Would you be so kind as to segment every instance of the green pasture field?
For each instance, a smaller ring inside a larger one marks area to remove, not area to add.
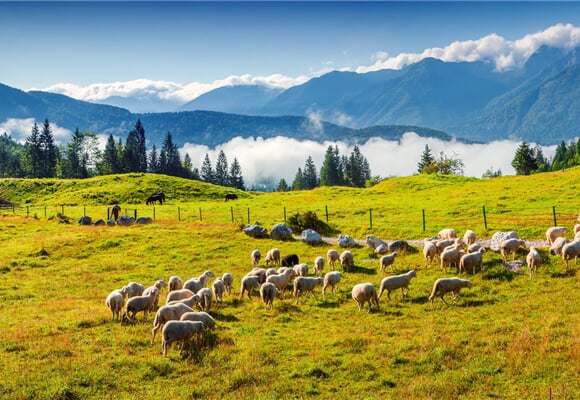
[[[568,272],[561,258],[549,255],[547,245],[539,248],[543,262],[531,281],[526,270],[511,273],[502,264],[500,255],[490,250],[484,254],[484,270],[462,275],[472,282],[472,289],[463,289],[457,300],[427,302],[434,281],[441,276],[456,276],[456,270],[441,271],[435,264],[426,269],[420,246],[401,254],[386,275],[418,270],[405,300],[398,291],[380,299],[380,309],[360,312],[349,294],[354,284],[370,281],[378,287],[383,277],[378,260],[366,246],[353,249],[356,267],[343,275],[338,292],[322,297],[320,289],[296,306],[289,291],[267,311],[258,297],[239,299],[240,278],[251,269],[250,252],[257,247],[263,253],[277,246],[283,255],[295,253],[312,267],[313,259],[338,245],[329,239],[324,245],[311,246],[296,240],[284,242],[247,237],[240,227],[249,221],[269,228],[297,212],[314,211],[336,231],[362,240],[369,233],[384,239],[416,240],[436,235],[440,228],[473,229],[480,238],[490,238],[495,231],[515,230],[528,242],[545,239],[545,230],[555,223],[567,227],[569,239],[580,210],[578,195],[580,168],[552,173],[485,180],[452,176],[418,176],[388,179],[370,189],[324,188],[311,191],[279,193],[236,192],[240,200],[225,203],[223,199],[229,189],[170,177],[145,174],[131,174],[82,180],[0,180],[0,197],[15,204],[0,211],[0,399],[133,399],[137,398],[202,399],[580,399],[580,327],[578,267],[572,260]],[[211,309],[219,328],[207,335],[202,351],[181,354],[175,346],[162,357],[160,334],[150,347],[153,316],[128,327],[113,321],[104,301],[108,293],[134,280],[148,285],[176,274],[185,280],[210,269],[217,276],[230,271],[234,276],[234,292],[221,307]],[[100,227],[76,224],[82,215],[106,219],[108,206],[118,202],[125,213],[156,217],[152,225]],[[155,191],[164,191],[168,202],[164,204],[146,207],[143,199]],[[521,249],[516,258],[524,260],[527,251]]]

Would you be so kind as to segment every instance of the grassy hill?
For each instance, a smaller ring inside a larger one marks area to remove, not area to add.
[[[239,228],[248,218],[268,228],[295,212],[313,210],[324,220],[329,209],[329,225],[358,239],[370,233],[385,239],[414,239],[434,235],[442,227],[453,226],[461,233],[468,226],[484,239],[496,230],[517,230],[525,240],[542,239],[546,228],[553,225],[553,206],[559,223],[571,229],[579,212],[576,190],[580,169],[525,177],[505,177],[489,180],[443,176],[420,176],[389,179],[370,189],[323,188],[312,191],[281,193],[240,193],[238,202],[224,202],[225,188],[162,176],[134,174],[73,181],[47,180],[0,180],[0,197],[19,206],[3,209],[0,218],[0,395],[2,399],[199,398],[215,399],[360,398],[374,399],[545,398],[580,398],[578,275],[573,261],[567,272],[561,258],[547,254],[547,247],[539,247],[543,262],[532,280],[525,271],[511,272],[502,265],[500,255],[490,250],[484,254],[484,270],[462,275],[473,283],[472,290],[464,289],[457,301],[427,303],[435,279],[458,274],[454,269],[443,271],[436,264],[426,267],[421,252],[402,252],[386,275],[417,269],[407,299],[395,292],[370,313],[359,312],[349,294],[355,283],[370,282],[378,287],[382,278],[378,260],[366,247],[353,248],[356,266],[352,272],[344,272],[338,291],[323,298],[319,289],[296,305],[290,291],[267,312],[257,297],[239,299],[240,278],[251,269],[250,252],[278,247],[283,255],[294,253],[311,266],[314,258],[336,245],[309,246],[299,241],[284,242],[248,238]],[[112,321],[104,302],[108,293],[134,280],[148,286],[173,274],[187,280],[209,269],[219,276],[228,271],[234,275],[234,293],[210,311],[219,324],[217,330],[206,337],[206,346],[192,357],[182,356],[174,346],[166,357],[161,356],[160,336],[150,347],[152,318],[128,327]],[[55,215],[63,210],[72,220],[84,213],[100,218],[114,201],[142,215],[156,215],[153,225],[102,227],[58,224]],[[167,204],[146,207],[144,200],[149,193],[161,190],[168,196]],[[487,210],[487,230],[482,217],[482,206]],[[527,252],[521,249],[516,258],[524,259]],[[422,209],[426,216],[426,230],[422,223]]]

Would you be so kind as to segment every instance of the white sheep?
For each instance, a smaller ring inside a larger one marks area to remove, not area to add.
[[[196,293],[198,297],[199,295],[200,301],[200,307],[202,311],[209,312],[212,304],[213,294],[212,296],[212,291],[208,288],[202,288]]]
[[[131,282],[122,288],[124,289],[124,290],[128,298],[130,298],[136,296],[140,296],[142,295],[144,290],[145,290],[145,286],[136,282]]]
[[[471,230],[466,230],[463,236],[463,242],[468,246],[469,246],[475,243],[477,239],[475,232]]]
[[[123,315],[123,321],[134,321],[135,317],[138,312],[143,312],[144,315],[143,320],[146,321],[148,316],[149,311],[152,309],[154,301],[159,295],[159,291],[156,287],[149,295],[143,296],[136,296],[132,297],[127,300],[125,313]]]
[[[348,250],[344,250],[340,255],[339,258],[343,271],[349,272],[352,267],[354,267],[354,257],[352,253]]]
[[[340,260],[339,259],[339,255],[338,251],[334,249],[331,249],[327,251],[327,261],[330,267],[334,270],[336,261]]]
[[[251,259],[252,265],[253,267],[257,267],[261,258],[261,251],[260,253],[259,249],[256,249],[251,252]]]
[[[116,320],[114,319],[120,320],[120,313],[124,305],[124,295],[122,290],[113,290],[107,297],[105,302],[107,306],[112,312],[112,320]]]
[[[225,290],[230,296],[231,294],[231,293],[233,285],[233,275],[230,273],[224,273],[221,278],[224,284]]]
[[[445,300],[443,296],[447,293],[451,292],[454,294],[453,301],[459,296],[459,291],[463,288],[467,287],[468,288],[472,287],[470,281],[458,278],[439,278],[434,282],[433,289],[429,297],[429,300],[432,304],[438,292],[440,297],[445,304],[449,304]]]
[[[331,293],[334,293],[337,288],[339,283],[341,279],[341,275],[340,272],[336,271],[332,271],[325,274],[324,279],[322,290],[322,294],[324,298],[325,292],[328,287],[332,288],[331,289]]]
[[[354,286],[352,290],[351,296],[357,304],[360,312],[367,301],[368,303],[368,313],[370,313],[373,302],[380,309],[379,302],[375,286],[371,283],[362,283]]]
[[[258,276],[255,276],[247,275],[242,278],[241,282],[240,297],[240,301],[243,297],[243,295],[246,290],[249,297],[247,298],[251,299],[251,293],[254,288],[259,288],[261,284]]]
[[[479,243],[474,243],[470,245],[469,244],[467,252],[470,253],[472,253],[480,251],[480,249],[485,248]]]
[[[158,309],[158,302],[159,296],[161,292],[164,287],[167,287],[167,284],[162,280],[157,280],[154,285],[149,287],[144,290],[142,295],[149,295],[156,287],[159,291],[159,295],[155,298],[152,310],[149,311],[154,311]]]
[[[309,267],[306,263],[302,263],[300,264],[294,265],[293,268],[296,273],[297,276],[306,276],[308,275]]]
[[[459,263],[459,262],[464,253],[461,249],[463,248],[463,244],[454,244],[444,249],[440,256],[441,270],[447,271],[446,270],[448,264],[451,268],[454,263],[457,268]]]
[[[188,289],[179,289],[181,290],[176,290],[169,292],[166,299],[166,303],[169,303],[173,301],[185,299],[192,297],[195,293]]]
[[[408,292],[408,286],[410,282],[411,278],[416,277],[416,270],[411,270],[406,273],[387,277],[382,279],[378,296],[379,300],[385,290],[387,290],[387,295],[390,301],[391,300],[390,295],[391,292],[400,288],[402,292],[402,298],[404,298]]]
[[[320,277],[311,277],[299,276],[294,280],[293,289],[293,296],[295,299],[295,304],[298,304],[300,294],[304,294],[304,301],[305,301],[309,293],[313,291],[317,286],[323,286],[323,279]]]
[[[565,237],[567,231],[565,227],[555,226],[557,227],[551,227],[547,229],[546,234],[546,240],[548,241],[548,245],[552,244],[556,238],[561,237]]]
[[[273,307],[273,302],[275,298],[283,299],[282,291],[277,288],[275,284],[270,282],[264,282],[260,287],[259,293],[265,308],[271,310]]]
[[[513,238],[509,239],[503,241],[500,246],[500,250],[503,261],[505,262],[508,255],[513,253],[513,261],[515,258],[517,251],[520,247],[526,249],[525,242],[524,240]]]
[[[272,267],[266,269],[266,277],[277,274],[278,273],[276,269]]]
[[[321,276],[324,268],[325,263],[325,259],[323,257],[319,256],[314,259],[314,264],[313,268],[314,272],[317,276]]]
[[[194,306],[196,306],[201,309],[201,301],[200,297],[196,294],[191,295],[193,296],[184,299],[171,301],[165,304],[168,305],[177,304],[179,303],[184,304],[192,308],[193,310]]]
[[[379,254],[384,254],[388,252],[389,250],[388,245],[384,244],[379,244],[374,250],[374,252],[375,256]]]
[[[425,241],[424,244],[423,249],[423,253],[425,260],[425,267],[426,267],[430,266],[433,261],[433,260],[437,254],[437,249],[435,243],[430,241]]]
[[[486,250],[482,246],[478,251],[471,253],[466,254],[461,257],[459,263],[459,273],[466,272],[471,267],[474,275],[478,265],[481,271],[483,264],[483,254]]]
[[[575,235],[579,232],[580,232],[580,224],[575,224],[573,228],[573,231]]]
[[[162,332],[162,353],[165,357],[172,343],[182,341],[181,350],[193,340],[191,339],[197,338],[197,342],[199,346],[200,335],[204,332],[205,328],[203,322],[197,321],[169,321],[164,326]]]
[[[395,257],[399,254],[396,252],[392,252],[391,254],[385,255],[380,258],[380,269],[383,274],[386,272],[387,267],[393,265],[395,260]]]
[[[580,254],[580,241],[575,240],[566,244],[562,249],[562,256],[566,266],[566,270],[568,270],[569,266],[568,265],[568,261],[573,257],[574,257],[575,263],[576,266],[578,254],[579,256]]]
[[[292,278],[297,275],[294,269],[289,268],[279,274],[269,276],[266,278],[266,282],[272,283],[283,293],[286,288],[289,284]]]
[[[206,287],[208,283],[211,278],[215,277],[214,272],[207,270],[197,278],[192,278],[188,280],[184,283],[184,288],[190,290],[195,293],[199,291],[202,288]]]
[[[194,309],[185,304],[181,303],[177,303],[175,304],[170,304],[162,306],[157,310],[154,320],[153,325],[152,334],[151,345],[153,345],[155,336],[157,331],[162,328],[165,323],[172,320],[179,320],[184,313],[190,312],[194,312]]]
[[[265,259],[265,265],[268,266],[270,262],[276,265],[280,265],[280,250],[277,248],[271,248],[267,253]]]
[[[177,276],[171,276],[169,279],[169,292],[176,290],[179,290],[183,288],[183,284],[182,279]]]
[[[206,329],[213,330],[215,329],[216,323],[215,319],[211,315],[206,312],[202,311],[198,312],[192,311],[194,312],[186,312],[181,316],[180,320],[184,321],[188,320],[189,321],[199,321],[204,323]]]
[[[451,228],[446,228],[439,231],[438,235],[437,235],[439,239],[453,239],[457,238],[457,234],[455,229]]]
[[[446,248],[453,245],[459,246],[460,245],[464,245],[463,241],[460,237],[455,239],[446,239],[436,240],[435,244],[437,251],[437,256],[439,257]]]
[[[540,263],[541,259],[540,255],[536,248],[534,246],[530,246],[528,256],[527,254],[526,260],[529,271],[530,277],[531,280],[533,275],[537,270],[537,267]]]
[[[223,300],[223,296],[225,292],[225,287],[224,283],[222,279],[218,278],[213,282],[212,287],[213,294],[215,298],[218,305],[222,305],[221,304]]]
[[[378,238],[373,235],[367,235],[366,238],[366,243],[369,249],[373,249],[374,250],[378,247],[382,245],[383,246],[387,246],[388,248],[388,244],[384,241]]]
[[[262,268],[254,267],[251,271],[246,274],[246,276],[254,276],[258,277],[260,285],[261,284],[264,282],[265,282],[267,276],[266,273],[266,269]]]
[[[569,243],[569,240],[563,237],[558,237],[560,238],[556,238],[549,248],[549,250],[550,254],[557,255],[562,255],[562,250],[565,244]]]

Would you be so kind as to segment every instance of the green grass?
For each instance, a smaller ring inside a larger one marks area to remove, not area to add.
[[[489,237],[496,230],[517,230],[524,239],[543,239],[546,228],[553,225],[552,206],[556,206],[558,223],[571,228],[579,211],[574,185],[580,180],[580,169],[526,177],[505,177],[484,181],[472,178],[427,176],[390,179],[371,189],[324,188],[306,192],[276,193],[242,193],[237,203],[222,202],[227,189],[162,176],[142,175],[97,178],[84,181],[0,180],[1,197],[23,206],[49,211],[29,215],[5,209],[0,224],[0,399],[166,398],[263,399],[313,398],[418,399],[517,399],[548,398],[551,389],[554,400],[580,398],[579,286],[576,266],[567,274],[561,259],[547,254],[547,248],[540,248],[543,263],[532,281],[525,271],[511,274],[502,267],[499,255],[491,251],[484,254],[485,271],[466,275],[474,285],[448,307],[439,300],[432,306],[426,302],[435,279],[446,275],[435,266],[425,270],[421,252],[405,253],[394,262],[398,273],[417,268],[417,277],[412,280],[408,298],[402,300],[399,291],[381,299],[380,311],[359,312],[349,293],[355,283],[382,281],[377,261],[366,248],[354,248],[356,272],[344,274],[338,293],[322,299],[320,290],[295,306],[289,291],[284,300],[275,302],[274,310],[266,311],[258,298],[238,300],[239,280],[250,268],[250,251],[280,247],[282,254],[296,253],[311,266],[315,256],[324,255],[331,245],[309,246],[298,241],[284,242],[251,239],[239,230],[250,207],[252,222],[260,222],[268,228],[293,212],[313,210],[323,219],[328,205],[330,225],[339,231],[360,239],[370,232],[384,239],[418,239],[436,234],[441,227],[473,228],[480,237]],[[186,280],[208,269],[217,274],[233,272],[236,295],[226,297],[224,306],[212,312],[219,326],[202,351],[187,359],[173,347],[166,358],[161,355],[160,338],[150,347],[152,320],[127,327],[113,321],[103,301],[110,291],[134,280],[148,285],[175,274]],[[142,204],[145,195],[158,189],[170,193],[167,204],[156,206],[156,223],[145,226],[119,227],[78,226],[75,221],[87,208],[87,215],[97,216],[114,200],[126,208],[138,208],[140,216],[153,211]],[[178,221],[170,211],[178,207],[205,212],[203,220],[191,216]],[[58,224],[55,217],[62,203],[73,224]],[[481,220],[482,204],[489,210],[487,231]],[[427,229],[423,232],[421,212],[426,209]],[[369,226],[368,209],[373,208],[373,230]],[[116,199],[102,200],[109,191]],[[236,217],[232,224],[230,206]]]

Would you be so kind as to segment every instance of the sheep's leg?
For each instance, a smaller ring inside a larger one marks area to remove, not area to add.
[[[444,297],[444,294],[441,294],[440,298],[441,298],[443,302],[447,305],[450,305],[445,301]]]

